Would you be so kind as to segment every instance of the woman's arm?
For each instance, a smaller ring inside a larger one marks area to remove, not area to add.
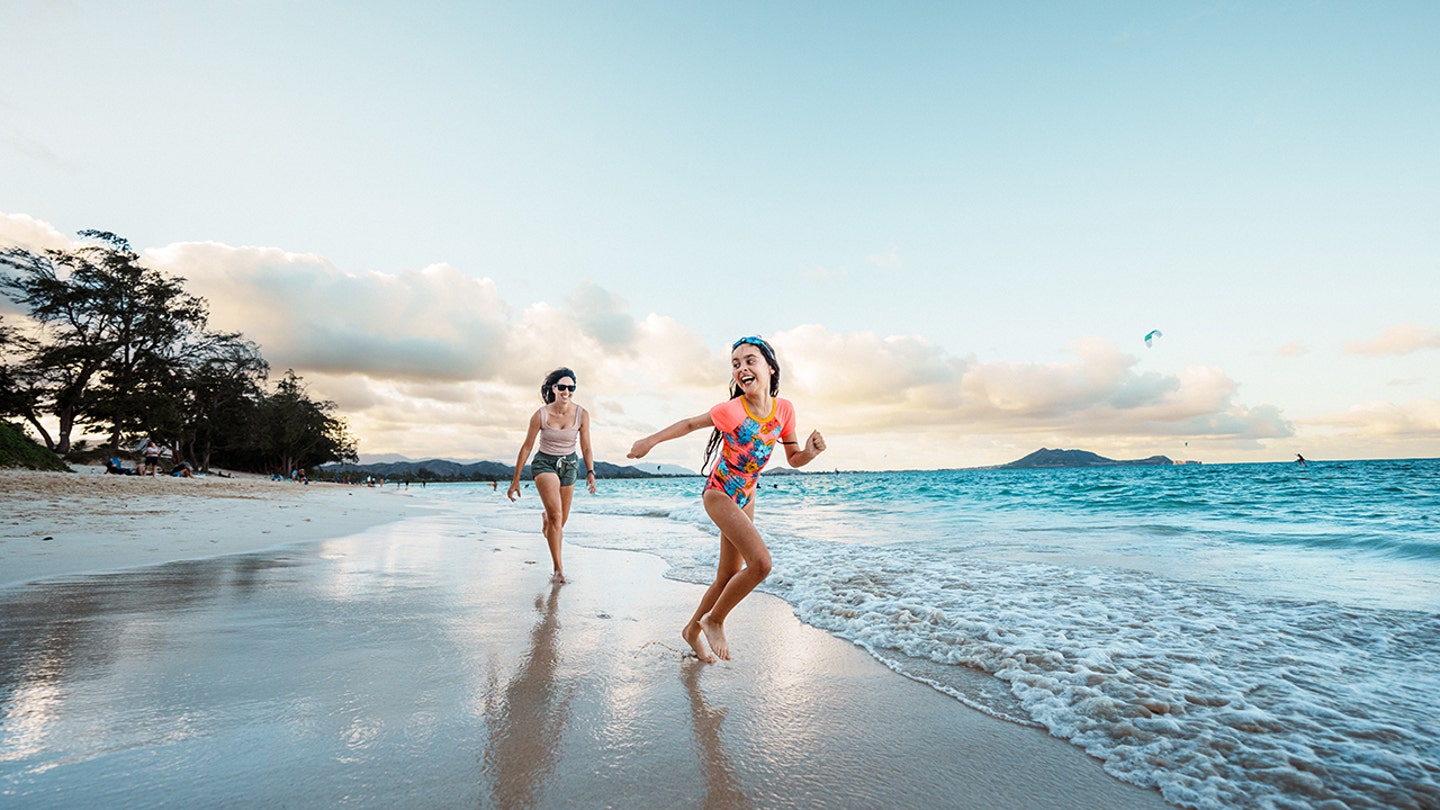
[[[705,414],[681,420],[647,437],[637,441],[632,446],[631,451],[627,454],[627,458],[637,459],[645,456],[655,446],[662,442],[677,438],[707,427],[713,427],[713,420],[707,411]]]
[[[590,441],[590,420],[588,410],[581,408],[581,421],[579,437],[580,449],[586,474],[585,476],[587,488],[590,494],[596,494],[595,473]]]
[[[507,491],[507,496],[512,502],[520,496],[520,480],[525,463],[529,456],[532,447],[540,429],[540,411],[537,409],[530,419],[526,437],[520,449],[515,466],[511,484]]]

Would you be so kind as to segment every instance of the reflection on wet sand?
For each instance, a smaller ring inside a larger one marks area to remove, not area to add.
[[[547,598],[536,597],[535,606],[540,615],[530,634],[530,648],[503,693],[499,695],[493,675],[484,701],[484,713],[490,736],[483,757],[483,770],[489,780],[496,807],[521,808],[538,806],[546,778],[553,772],[558,760],[561,737],[569,719],[569,694],[563,694],[556,677],[560,662],[558,603],[561,585],[553,585]]]
[[[724,810],[749,808],[753,805],[740,788],[729,757],[720,739],[721,725],[727,712],[725,708],[709,708],[699,684],[700,676],[706,665],[688,660],[681,663],[681,677],[689,697],[697,754],[706,788],[703,807]]]
[[[174,616],[197,612],[228,593],[243,597],[256,587],[260,573],[292,563],[282,556],[243,555],[210,560],[177,562],[138,571],[89,576],[25,585],[0,592],[0,729],[0,762],[19,762],[60,750],[59,758],[74,758],[117,743],[70,733],[84,719],[65,721],[65,707],[83,693],[76,684],[101,682],[123,666],[133,666],[165,657],[169,622]],[[131,705],[129,731],[137,747],[164,736],[170,714],[138,711]],[[91,707],[100,701],[91,695]]]

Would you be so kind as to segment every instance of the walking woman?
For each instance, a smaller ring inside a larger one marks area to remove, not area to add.
[[[512,502],[520,497],[520,478],[527,458],[538,437],[539,445],[531,464],[532,476],[544,509],[542,531],[548,543],[553,565],[552,581],[558,584],[566,583],[561,560],[563,533],[569,512],[582,458],[587,489],[592,495],[597,491],[591,450],[589,412],[575,402],[576,374],[563,366],[547,374],[539,392],[544,404],[530,419],[527,434],[518,454],[515,470],[507,495]]]

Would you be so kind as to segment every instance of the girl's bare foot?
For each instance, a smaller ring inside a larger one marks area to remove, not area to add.
[[[567,580],[562,571],[556,570],[552,575],[551,581],[555,584],[566,584]]]
[[[682,631],[682,636],[695,652],[697,659],[708,664],[714,663],[716,659],[708,651],[701,640],[701,628],[698,622],[690,622]]]
[[[706,640],[716,656],[724,660],[730,660],[728,646],[723,629],[723,624],[711,621],[709,612],[700,618],[698,624]]]

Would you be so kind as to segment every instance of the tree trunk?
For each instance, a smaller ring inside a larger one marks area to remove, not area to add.
[[[48,432],[33,413],[26,412],[25,417],[26,421],[37,431],[44,441],[48,449],[53,452],[56,451],[56,444]]]
[[[58,438],[54,451],[59,455],[63,456],[69,453],[71,449],[71,436],[76,418],[73,409],[64,409],[57,414],[59,422],[57,434]]]

